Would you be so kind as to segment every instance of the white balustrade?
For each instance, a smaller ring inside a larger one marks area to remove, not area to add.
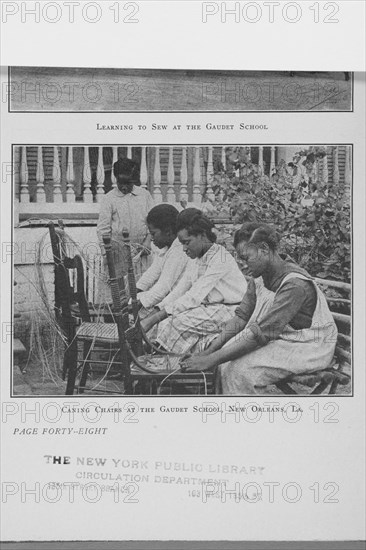
[[[169,147],[168,165],[167,176],[168,187],[167,188],[167,202],[171,203],[175,203],[176,201],[175,193],[174,188],[175,175],[173,159],[173,147]]]
[[[194,154],[193,177],[193,202],[196,204],[200,204],[202,199],[201,190],[201,181],[200,158],[200,148],[196,146],[194,149]]]
[[[52,170],[53,192],[53,203],[62,203],[63,201],[61,185],[61,168],[59,160],[59,156],[58,147],[54,146],[53,149],[53,166]]]
[[[345,157],[345,182],[346,186],[350,186],[352,177],[351,153],[351,151],[350,146],[346,146]]]
[[[263,151],[263,146],[259,146],[259,150],[258,165],[260,173],[261,174],[265,173],[264,172],[264,168]]]
[[[113,146],[112,149],[113,153],[112,154],[112,166],[111,175],[112,189],[118,188],[117,187],[117,182],[113,169],[114,165],[118,160],[118,148],[117,146]]]
[[[316,184],[318,184],[320,181],[320,165],[319,158],[315,163],[314,161],[313,170],[313,177]]]
[[[105,173],[103,158],[103,147],[99,145],[98,150],[98,158],[96,178],[97,179],[96,198],[97,203],[98,202],[102,202],[101,201],[104,195],[104,191]]]
[[[333,152],[333,183],[335,184],[339,184],[340,180],[339,161],[339,155],[338,148],[339,147],[335,146]]]
[[[154,200],[158,203],[162,202],[161,183],[161,178],[160,155],[160,148],[156,146],[155,151],[155,160],[153,176],[153,196]]]
[[[327,154],[323,157],[322,174],[322,182],[327,185],[329,178],[328,162],[328,158]]]
[[[37,146],[37,153],[36,176],[36,187],[37,185],[36,194],[36,203],[45,203],[46,199],[44,183],[45,179],[44,175],[43,158],[43,149],[41,146]]]
[[[206,196],[208,200],[212,201],[216,198],[215,197],[212,187],[213,182],[214,178],[213,152],[213,147],[209,145],[208,150],[207,176],[206,195]]]
[[[221,149],[221,160],[222,170],[226,171],[226,148],[224,145]]]
[[[20,173],[20,203],[30,203],[29,185],[28,187],[29,176],[27,160],[27,148],[24,146],[22,146],[21,149]]]
[[[87,203],[93,203],[93,196],[91,188],[92,176],[90,162],[89,147],[84,146],[84,153],[83,176],[83,181],[84,185],[83,194],[83,201]]]
[[[97,147],[96,170],[96,201],[93,200],[92,184],[92,175],[95,168],[89,146],[78,147],[76,151],[72,146],[64,147],[52,146],[50,157],[48,146],[45,154],[41,145],[28,151],[26,146],[19,146],[19,200],[21,213],[28,213],[52,212],[52,206],[47,208],[45,188],[45,169],[52,170],[52,191],[47,199],[55,203],[55,212],[70,212],[83,214],[92,213],[98,215],[100,202],[105,192],[105,169],[103,159],[103,146]],[[217,149],[212,146],[182,146],[180,156],[177,147],[169,146],[166,150],[168,155],[160,155],[160,148],[143,146],[141,150],[140,178],[142,188],[151,190],[156,203],[163,202],[162,183],[166,181],[164,200],[172,204],[182,203],[199,205],[202,201],[202,185],[206,184],[206,198],[210,200],[214,199],[213,184],[215,176],[220,185],[219,173],[216,177],[214,171],[215,160],[220,161],[221,167],[225,169],[227,147],[223,146]],[[313,180],[325,184],[330,181],[344,185],[350,186],[352,178],[351,148],[343,146],[328,147],[328,155],[314,164]],[[259,173],[273,175],[276,165],[276,147],[272,146],[267,149],[263,146],[251,150],[252,158],[258,158]],[[73,206],[76,201],[75,191],[76,185],[83,190],[81,200]],[[64,176],[66,180],[66,202],[71,205],[63,208]],[[202,171],[203,159],[207,159],[206,177],[203,182]],[[113,164],[118,160],[118,147],[113,145]],[[36,163],[28,164],[27,154],[36,155]],[[36,183],[31,202],[29,181]],[[116,181],[112,173],[111,178],[113,187],[116,187]],[[344,169],[342,161],[341,154],[345,155]],[[268,157],[269,170],[267,170],[265,161]],[[167,179],[163,181],[164,170],[167,174]],[[218,198],[224,196],[219,189]],[[248,159],[248,147],[246,153]]]
[[[276,165],[275,158],[276,147],[272,146],[271,147],[270,166],[270,176],[271,178],[274,174]]]
[[[141,158],[140,177],[141,187],[147,190],[148,178],[147,162],[146,157],[146,146],[143,146],[141,152]]]
[[[249,145],[247,148],[246,146],[246,151],[247,161],[250,162],[252,161],[252,153],[251,148]]]
[[[68,156],[66,176],[66,181],[67,185],[66,192],[66,202],[75,202],[75,191],[74,187],[75,177],[74,169],[73,154],[73,148],[71,145],[68,149]]]
[[[179,198],[181,202],[188,202],[188,189],[187,185],[188,181],[187,158],[187,147],[182,147],[182,157],[180,173],[180,194]]]

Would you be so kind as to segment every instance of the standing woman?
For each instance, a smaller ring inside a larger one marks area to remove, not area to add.
[[[177,235],[187,256],[193,260],[190,264],[182,278],[174,289],[157,307],[161,310],[142,321],[142,326],[146,331],[159,322],[157,338],[157,343],[166,350],[179,354],[183,354],[197,347],[201,349],[219,334],[221,325],[231,318],[237,306],[241,301],[246,291],[247,285],[245,278],[239,269],[233,257],[223,246],[216,244],[216,236],[213,231],[214,225],[201,211],[191,208],[180,213],[177,220]]]
[[[275,232],[270,226],[256,223],[246,223],[235,235],[234,244],[238,254],[246,265],[247,272],[251,279],[242,303],[233,317],[206,351],[187,360],[185,370],[193,372],[211,369],[219,365],[223,394],[236,395],[257,393],[256,388],[273,384],[292,374],[297,374],[324,369],[330,365],[334,354],[337,337],[337,330],[325,298],[310,275],[303,269],[293,262],[282,259],[278,252],[278,240]]]
[[[143,251],[149,248],[150,242],[146,221],[147,214],[155,204],[149,192],[140,186],[140,180],[139,167],[137,163],[127,158],[120,158],[113,166],[113,172],[117,183],[117,187],[108,192],[103,198],[101,205],[97,226],[97,233],[104,260],[104,271],[108,280],[103,240],[103,236],[107,235],[111,237],[112,250],[117,276],[127,275],[127,252],[123,237],[124,228],[128,230],[131,243],[140,245]],[[110,299],[110,290],[108,284],[102,279],[99,290],[101,301]]]

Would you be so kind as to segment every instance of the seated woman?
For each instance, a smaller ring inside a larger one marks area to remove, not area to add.
[[[201,349],[219,333],[221,325],[230,318],[243,297],[247,286],[245,278],[239,269],[234,259],[223,246],[216,244],[216,236],[213,231],[214,224],[198,209],[187,209],[179,214],[177,222],[178,237],[187,256],[193,260],[174,290],[158,305],[160,311],[153,314],[142,322],[142,327],[148,330],[158,322],[157,343],[166,350],[179,354],[186,353],[199,343]]]
[[[155,255],[152,265],[148,269],[137,282],[138,299],[143,307],[140,311],[140,317],[143,318],[173,290],[186,268],[189,259],[184,252],[181,244],[177,238],[177,234],[176,225],[179,212],[175,207],[169,204],[161,204],[152,208],[147,215],[147,225],[153,244],[157,247],[158,251]]]
[[[246,264],[248,275],[252,277],[242,303],[237,309],[234,317],[223,328],[220,334],[203,353],[188,358],[183,369],[189,371],[203,371],[220,365],[219,377],[224,395],[256,394],[256,388],[275,383],[292,374],[298,374],[323,369],[330,365],[334,354],[337,336],[337,330],[324,296],[308,273],[293,262],[283,260],[277,251],[278,243],[275,231],[269,226],[256,223],[246,223],[235,235],[234,244],[239,255]]]

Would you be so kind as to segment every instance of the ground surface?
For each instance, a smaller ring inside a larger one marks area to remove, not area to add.
[[[26,396],[60,396],[65,395],[66,382],[61,379],[55,377],[52,379],[48,372],[45,371],[40,364],[35,361],[28,362],[25,356],[19,363],[20,368],[14,367],[13,394],[19,396],[23,395]],[[114,380],[105,380],[102,374],[93,379],[93,387],[97,387],[100,391],[88,392],[88,395],[96,395],[103,396],[103,390],[107,396],[109,392],[122,392],[123,386],[121,382]],[[351,383],[346,386],[338,386],[336,395],[350,395],[352,391]],[[264,390],[263,395],[280,395],[274,386]],[[309,393],[309,389],[298,385],[293,388],[302,395]]]

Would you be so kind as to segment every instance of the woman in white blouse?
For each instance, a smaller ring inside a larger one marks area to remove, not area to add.
[[[166,203],[162,203],[152,208],[149,212],[146,220],[152,243],[156,248],[152,265],[148,269],[137,282],[138,298],[144,310],[140,311],[140,317],[143,318],[173,290],[182,276],[190,260],[184,252],[182,246],[177,237],[176,225],[179,212],[173,205]]]
[[[193,208],[184,210],[178,217],[177,224],[178,237],[187,256],[192,259],[185,273],[172,292],[158,305],[159,310],[141,322],[143,327],[147,332],[158,322],[157,343],[163,348],[171,352],[183,354],[194,349],[201,350],[214,339],[219,332],[221,325],[231,318],[236,307],[242,300],[247,288],[247,283],[236,262],[229,252],[221,245],[216,244],[216,236],[213,231],[214,225],[201,211]]]

